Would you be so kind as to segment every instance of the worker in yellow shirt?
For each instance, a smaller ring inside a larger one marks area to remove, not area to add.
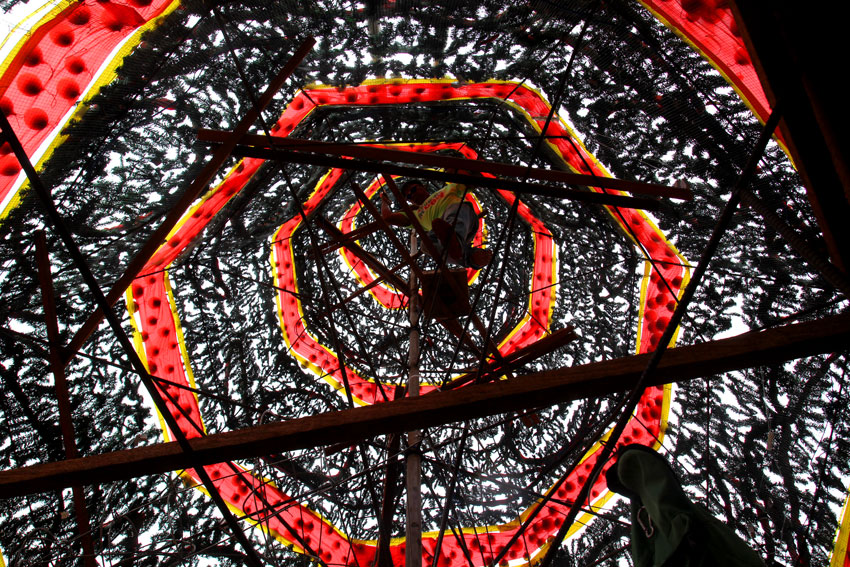
[[[490,250],[471,246],[477,227],[477,216],[471,204],[463,199],[468,191],[465,185],[450,183],[431,195],[422,182],[417,180],[410,180],[401,186],[401,193],[410,202],[418,207],[414,212],[419,222],[428,233],[438,252],[441,256],[445,253],[449,262],[476,269],[481,269],[491,261],[493,254]],[[387,194],[382,193],[382,216],[388,223],[400,226],[410,226],[411,222],[403,212],[392,212]]]

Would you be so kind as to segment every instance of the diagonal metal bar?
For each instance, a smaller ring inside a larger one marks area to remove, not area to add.
[[[105,297],[107,303],[110,307],[115,304],[155,253],[186,211],[205,188],[223,164],[230,156],[240,137],[246,133],[260,115],[261,111],[270,103],[273,97],[310,51],[315,43],[313,38],[306,38],[269,85],[258,101],[257,105],[250,108],[227,140],[216,150],[210,160],[172,208],[166,217],[143,245],[129,263],[123,274],[113,285]],[[104,317],[103,309],[99,307],[89,317],[72,339],[65,354],[66,363],[96,329]]]
[[[372,255],[364,250],[361,246],[353,242],[346,245],[349,250],[369,267],[387,280],[401,293],[408,296],[407,284],[401,277],[393,273],[381,262]],[[339,239],[345,235],[332,223],[320,216],[316,216],[315,223],[333,238]]]
[[[344,234],[344,238],[340,240],[335,240],[320,247],[319,249],[322,254],[327,254],[341,247],[347,246],[349,242],[357,241],[358,240],[381,229],[380,223],[374,222],[370,222],[356,229]]]
[[[351,294],[328,308],[317,313],[317,317],[323,317],[350,303],[354,299],[386,281],[385,276],[379,276],[368,284],[359,288]],[[389,273],[397,275],[399,271],[407,265],[407,262],[403,262],[389,269]]]
[[[475,565],[472,558],[469,550],[466,544],[462,529],[453,525],[449,525],[449,528],[452,532],[463,553],[469,567],[474,567]]]
[[[395,232],[382,216],[380,212],[377,208],[356,183],[351,183],[356,196],[373,217],[377,223],[387,236],[396,249],[401,255],[404,261],[409,264],[417,279],[421,281],[423,277],[422,271],[416,263],[415,260],[416,255],[412,253],[401,241],[395,233]]]
[[[454,463],[452,469],[452,474],[444,501],[444,505],[442,510],[439,530],[433,553],[432,567],[438,567],[438,564],[442,543],[447,525],[457,483],[458,476],[465,446],[467,440],[469,435],[469,422],[464,422],[464,428],[456,452]]]
[[[399,483],[401,475],[401,464],[396,457],[399,453],[401,436],[397,434],[389,434],[387,438],[387,450],[388,458],[385,468],[385,474],[382,498],[382,505],[378,528],[379,533],[375,563],[375,567],[393,567],[390,552],[390,541],[392,537],[392,520],[396,501],[396,497],[399,493]]]

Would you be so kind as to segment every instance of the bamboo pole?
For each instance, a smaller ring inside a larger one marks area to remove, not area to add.
[[[421,430],[408,431],[408,447],[406,457],[407,477],[406,475],[407,491],[405,567],[422,567],[422,553],[421,534],[422,530],[421,509]],[[420,313],[418,297],[416,290],[418,283],[415,273],[411,270],[410,281],[410,302],[409,315],[410,327],[409,370],[408,397],[414,398],[419,396],[419,356],[420,352],[419,335],[419,321]],[[410,238],[410,252],[412,257],[418,249],[416,232],[412,231]]]

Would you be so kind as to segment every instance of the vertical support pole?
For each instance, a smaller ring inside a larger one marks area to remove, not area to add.
[[[388,434],[387,439],[387,450],[388,460],[385,470],[385,477],[382,496],[381,514],[379,520],[379,537],[377,553],[374,565],[378,567],[393,567],[390,548],[390,542],[392,535],[392,521],[397,496],[400,490],[399,482],[401,474],[401,464],[397,457],[400,447],[401,438],[399,434]]]
[[[70,397],[64,370],[65,366],[60,355],[60,339],[54,299],[54,293],[45,233],[39,230],[36,234],[36,257],[48,339],[50,363],[54,378],[59,411],[59,418],[66,459],[78,458],[78,452],[75,441],[75,434],[71,414]],[[77,526],[83,551],[83,566],[88,567],[96,567],[95,554],[83,488],[76,484],[72,490]]]
[[[407,474],[406,478],[407,490],[405,567],[422,567],[422,553],[421,534],[422,530],[421,509],[421,430],[408,431],[408,449],[406,459]],[[419,325],[420,309],[417,288],[418,283],[415,274],[411,271],[411,288],[409,296],[410,343],[409,356],[409,373],[408,394],[411,398],[419,396],[419,355],[420,351],[419,336]],[[415,254],[418,247],[416,233],[412,231],[410,239],[411,247],[411,257]]]

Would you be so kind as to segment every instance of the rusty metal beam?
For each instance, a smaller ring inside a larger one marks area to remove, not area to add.
[[[401,293],[408,295],[407,288],[407,283],[400,277],[394,273],[381,262],[353,241],[345,245],[354,255],[397,289]],[[317,216],[316,223],[319,227],[330,235],[334,239],[338,241],[344,239],[345,235],[332,223],[321,216]]]
[[[413,399],[403,399],[366,407],[328,413],[189,440],[191,455],[185,454],[177,443],[165,443],[66,461],[42,464],[0,472],[0,497],[12,497],[80,484],[107,482],[236,459],[245,459],[267,454],[358,440],[384,433],[405,431],[412,423],[420,427],[429,427],[534,407],[541,407],[583,398],[631,390],[653,354],[648,353],[574,367],[546,371],[488,384],[473,385],[453,391],[433,393]],[[818,354],[846,351],[850,340],[850,315],[844,314],[703,343],[670,349],[662,359],[647,386],[711,376],[723,372],[776,363]]]

